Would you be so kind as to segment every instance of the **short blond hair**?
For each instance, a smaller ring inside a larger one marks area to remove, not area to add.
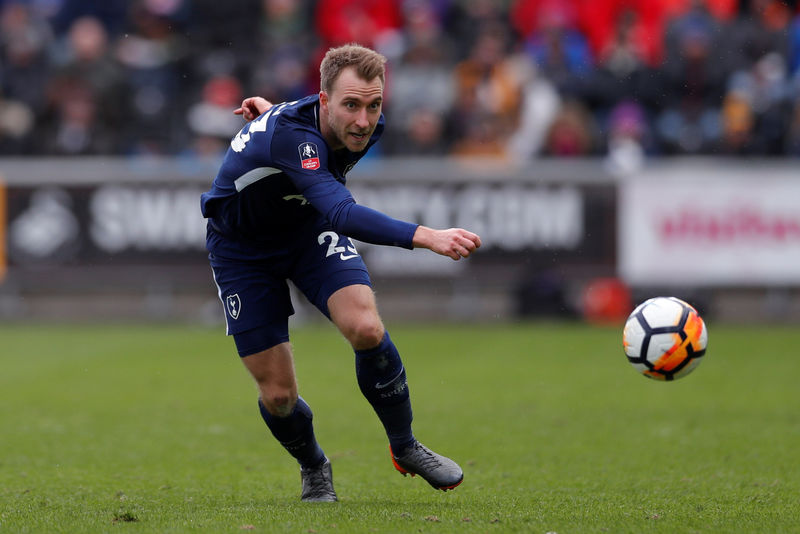
[[[322,91],[330,92],[336,80],[342,71],[348,67],[355,67],[358,76],[366,81],[370,81],[377,77],[385,85],[385,66],[387,59],[379,53],[373,50],[357,44],[351,43],[328,50],[323,59],[320,66],[320,87]]]

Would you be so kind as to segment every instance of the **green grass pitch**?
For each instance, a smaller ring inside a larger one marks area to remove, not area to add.
[[[453,492],[436,492],[419,478],[403,478],[392,467],[382,429],[356,386],[352,353],[332,327],[318,324],[293,330],[301,393],[314,409],[317,436],[333,463],[338,504],[300,503],[298,466],[269,435],[257,412],[255,388],[221,329],[180,326],[0,326],[0,533],[194,532],[401,533],[594,533],[767,533],[800,532],[800,328],[709,325],[710,342],[706,360],[690,376],[669,384],[640,377],[623,357],[620,327],[589,327],[581,324],[533,323],[504,325],[389,325],[407,367],[415,413],[415,433],[422,442],[462,463],[465,482]]]

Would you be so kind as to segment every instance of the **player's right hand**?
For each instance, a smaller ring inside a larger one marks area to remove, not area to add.
[[[232,112],[237,115],[242,115],[245,120],[250,121],[254,119],[272,107],[272,103],[262,97],[256,96],[243,99],[241,106]]]

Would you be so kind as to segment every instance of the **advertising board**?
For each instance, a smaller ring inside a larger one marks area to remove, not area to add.
[[[627,181],[619,190],[619,270],[624,279],[633,285],[666,284],[700,286],[745,286],[800,285],[800,181],[767,173],[758,176],[727,173],[709,172],[701,175],[696,174],[650,177]]]

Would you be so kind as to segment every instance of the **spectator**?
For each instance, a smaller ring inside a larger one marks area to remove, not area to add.
[[[665,90],[660,103],[661,109],[656,121],[662,151],[666,154],[694,154],[706,152],[718,142],[720,134],[719,104],[724,93],[725,74],[719,61],[715,59],[713,52],[720,44],[721,25],[706,7],[702,0],[695,0],[689,11],[669,21],[665,35],[665,61],[660,70],[660,75]]]
[[[651,137],[645,113],[641,106],[635,102],[627,101],[619,104],[611,112],[608,119],[608,125],[606,166],[612,174],[623,175],[629,175],[639,170],[643,164],[646,152],[646,148],[650,145]]]
[[[64,77],[55,79],[49,90],[48,101],[50,105],[48,120],[39,135],[41,144],[48,154],[67,155],[85,155],[113,153],[117,137],[98,117],[102,114],[98,107],[99,99],[91,86],[85,79]]]
[[[312,87],[310,72],[307,66],[309,62],[306,49],[288,44],[272,49],[264,49],[265,61],[260,61],[259,66],[254,69],[251,84],[256,89],[254,92],[274,102],[292,101],[301,98],[309,93],[318,91],[320,87]]]
[[[800,157],[800,98],[796,96],[791,118],[784,143],[785,154],[789,156]],[[800,94],[797,90],[794,94]]]
[[[749,69],[735,72],[729,81],[729,95],[735,95],[746,103],[752,114],[753,124],[751,151],[761,155],[778,155],[782,149],[782,140],[786,133],[793,103],[790,85],[786,76],[786,65],[783,57],[773,52],[764,56]]]
[[[635,102],[644,108],[649,109],[656,106],[656,96],[663,91],[658,80],[647,60],[647,51],[637,36],[643,27],[637,22],[639,15],[634,9],[627,9],[620,12],[615,22],[615,31],[613,39],[607,43],[599,58],[598,65],[593,74],[590,84],[591,90],[585,96],[585,101],[595,113],[598,124],[605,126],[610,125],[609,115],[618,104],[625,102]],[[606,129],[602,134],[608,143],[611,133]]]
[[[579,101],[571,100],[564,103],[553,120],[547,132],[543,149],[543,154],[547,156],[562,158],[578,157],[592,155],[595,151],[595,131],[593,117],[587,108]]]
[[[730,76],[739,71],[745,71],[770,52],[775,52],[784,57],[788,57],[789,43],[788,39],[791,16],[787,5],[782,0],[741,0],[739,15],[723,27],[722,41],[714,60],[721,62],[725,69],[726,76]]]
[[[527,56],[519,54],[514,62],[514,70],[518,75],[520,80],[522,101],[517,128],[510,137],[507,146],[507,150],[518,162],[528,160],[532,157],[541,154],[550,128],[558,113],[562,103],[562,99],[553,83],[539,71],[536,65],[531,62]],[[589,146],[586,150],[591,151]]]
[[[398,0],[319,0],[316,7],[315,18],[315,27],[325,50],[329,47],[351,42],[356,42],[383,50],[395,47],[402,25],[402,19]]]
[[[518,127],[518,118],[522,102],[521,82],[507,53],[507,35],[500,26],[490,26],[483,29],[476,41],[468,58],[457,64],[454,70],[456,100],[450,119],[451,132],[455,133],[453,154],[460,155],[500,156],[506,153],[505,144],[508,138]]]
[[[55,33],[60,36],[66,33],[76,20],[83,17],[90,17],[99,20],[108,33],[115,38],[126,30],[129,0],[53,0],[53,4],[57,4],[57,9],[52,17],[52,28]]]
[[[664,20],[673,12],[676,0],[603,0],[579,1],[574,2],[578,7],[578,27],[585,34],[596,57],[600,57],[607,53],[609,49],[616,46],[614,42],[619,40],[620,22],[628,25],[626,39],[636,51],[636,55],[649,67],[657,67],[662,61],[662,40]]]
[[[201,101],[191,106],[188,111],[187,122],[191,131],[195,136],[193,142],[194,151],[199,155],[221,156],[228,145],[231,138],[242,127],[242,120],[230,112],[238,106],[243,98],[241,85],[235,78],[228,76],[217,76],[207,81],[204,85]]]
[[[524,49],[537,64],[540,74],[548,78],[556,87],[561,95],[581,98],[585,80],[592,70],[594,61],[587,40],[577,28],[576,12],[573,4],[551,0],[524,0],[516,3],[511,15],[511,23],[516,26],[524,42]]]
[[[0,88],[5,98],[24,104],[38,116],[41,114],[45,100],[45,91],[51,72],[51,62],[47,51],[53,41],[53,34],[49,25],[25,4],[20,2],[4,3],[0,9],[0,84]]]
[[[275,102],[293,101],[319,89],[316,85],[317,74],[307,67],[311,63],[312,53],[317,43],[311,31],[312,23],[310,0],[295,1],[285,0],[262,0],[263,16],[260,22],[259,41],[253,48],[259,51],[251,66],[252,72],[251,86],[255,88],[254,93],[262,95]]]
[[[185,111],[169,104],[180,102],[181,87],[178,65],[188,52],[186,43],[177,32],[173,32],[169,17],[151,9],[146,1],[139,1],[131,7],[130,31],[117,42],[116,56],[123,68],[131,86],[131,106],[132,116],[127,130],[130,136],[128,143],[132,152],[160,154],[174,152],[186,139],[176,137],[184,132],[174,126]]]
[[[450,71],[452,59],[449,41],[445,38],[437,16],[432,7],[425,3],[416,1],[406,4],[404,11],[405,20],[404,53],[390,73],[388,93],[385,108],[386,116],[398,126],[386,133],[382,144],[395,154],[413,154],[416,150],[425,155],[441,155],[446,152],[445,123],[448,112],[452,107],[455,95],[454,81]]]
[[[398,121],[402,129],[402,135],[393,136],[384,146],[388,153],[398,156],[441,156],[447,153],[450,147],[445,134],[444,116],[426,107],[420,107],[405,115],[400,116]]]
[[[33,149],[33,130],[35,119],[34,115],[30,107],[19,101],[4,99],[0,92],[0,155],[12,155],[29,154]]]
[[[722,108],[722,134],[718,148],[715,152],[721,155],[745,156],[754,155],[757,151],[753,133],[754,121],[752,110],[746,99],[734,92],[725,97]]]
[[[495,0],[453,0],[447,14],[447,18],[443,22],[445,30],[453,42],[458,44],[458,56],[453,59],[459,61],[466,58],[475,47],[476,42],[487,27],[502,27],[506,33],[511,33],[508,28],[508,16],[507,9],[503,6],[504,2],[499,2]]]
[[[107,32],[99,20],[89,15],[75,20],[69,29],[62,51],[64,64],[56,68],[48,87],[48,114],[46,121],[48,125],[43,136],[51,150],[58,154],[106,154],[119,153],[122,149],[120,136],[116,132],[122,131],[127,121],[127,106],[119,104],[129,100],[127,89],[121,68],[110,55]]]
[[[615,22],[615,31],[612,38],[601,52],[598,62],[599,66],[593,83],[594,87],[601,86],[601,91],[605,91],[601,98],[606,107],[611,107],[621,100],[641,98],[640,85],[641,79],[646,76],[646,52],[637,39],[638,26],[637,21],[638,14],[632,10],[626,10],[621,12]]]
[[[231,2],[215,0],[191,0],[186,20],[184,37],[191,42],[192,48],[191,57],[193,68],[200,80],[206,79],[210,76],[224,74],[234,74],[241,79],[246,77],[248,71],[260,58],[257,43],[263,18],[258,15],[268,11],[263,0],[238,0]]]
[[[311,10],[311,0],[262,0],[263,17],[261,23],[261,39],[272,47],[287,43],[310,46],[312,40],[310,31],[312,20],[310,14]]]

